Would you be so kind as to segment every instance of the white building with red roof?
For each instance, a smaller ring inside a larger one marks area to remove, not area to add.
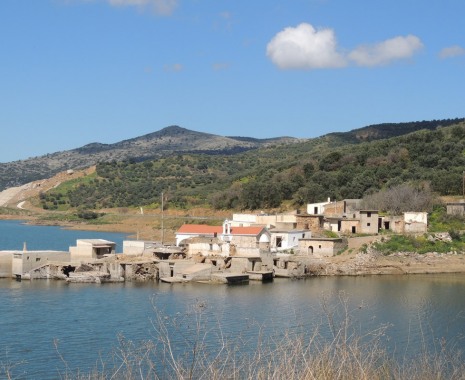
[[[259,249],[269,249],[269,245],[271,238],[270,233],[266,227],[262,226],[258,226],[238,227],[232,226],[230,221],[226,220],[222,226],[212,226],[196,224],[185,224],[176,232],[176,246],[187,243],[187,239],[194,240],[191,238],[202,238],[203,241],[209,240],[211,246],[223,245],[222,252],[229,254],[230,250],[230,245],[234,246],[236,251],[240,251],[244,252],[251,251],[255,252]]]

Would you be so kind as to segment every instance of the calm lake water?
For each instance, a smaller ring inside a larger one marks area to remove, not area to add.
[[[0,220],[0,250],[23,250],[23,242],[26,242],[28,250],[49,250],[68,251],[70,246],[76,246],[76,239],[92,239],[99,238],[114,241],[117,245],[117,253],[122,252],[122,242],[127,238],[128,234],[105,232],[68,230],[55,226],[44,226],[26,225],[24,221],[8,220]]]
[[[267,336],[279,334],[286,330],[311,332],[318,326],[326,326],[326,315],[322,309],[322,301],[326,298],[331,307],[340,308],[340,294],[347,295],[352,324],[362,332],[371,331],[382,325],[387,325],[386,343],[392,352],[403,355],[407,352],[418,353],[425,343],[432,350],[439,350],[442,341],[451,349],[465,350],[465,275],[418,275],[414,276],[325,277],[302,280],[277,279],[271,283],[253,283],[237,286],[194,284],[132,283],[102,284],[70,284],[61,281],[43,280],[17,282],[9,279],[0,279],[0,370],[7,363],[19,363],[14,372],[20,379],[55,379],[67,369],[88,371],[102,359],[106,360],[118,345],[118,335],[137,343],[157,336],[152,324],[155,318],[154,307],[171,316],[185,315],[190,305],[202,303],[209,323],[219,323],[224,334],[231,337],[243,335],[253,344],[260,334]],[[49,227],[35,227],[17,224],[20,248],[25,237],[34,229],[34,234],[51,234]],[[56,229],[54,239],[59,239],[61,232],[70,240],[69,232],[73,233],[71,244],[83,236],[81,231],[67,231]],[[10,222],[0,222],[0,249],[5,249],[5,230],[11,228]],[[184,342],[173,337],[176,349],[182,352]],[[30,239],[27,247],[47,248]],[[94,237],[110,238],[104,234],[97,233]],[[65,249],[71,243],[63,242],[66,246],[55,249]],[[6,240],[14,239],[9,235]]]

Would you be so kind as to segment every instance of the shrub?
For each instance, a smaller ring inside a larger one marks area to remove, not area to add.
[[[90,210],[84,210],[77,212],[77,214],[76,214],[80,219],[91,220],[99,218],[99,217],[103,215]]]

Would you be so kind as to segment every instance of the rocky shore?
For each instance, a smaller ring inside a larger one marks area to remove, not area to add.
[[[433,253],[420,254],[412,252],[400,252],[385,256],[369,248],[365,253],[359,252],[360,246],[378,238],[374,236],[361,238],[349,238],[349,248],[340,255],[333,257],[311,259],[309,265],[309,275],[326,276],[333,276],[380,275],[387,274],[394,275],[440,273],[465,273],[465,254],[451,252],[447,254]],[[27,219],[30,224],[47,224],[60,225],[66,228],[81,230],[92,230],[97,231],[120,232],[131,234],[135,240],[138,233],[140,239],[150,239],[161,235],[161,231],[157,230],[149,221],[149,217],[145,218],[129,214],[112,223],[98,225],[82,223],[62,223],[58,221],[48,221],[32,216],[25,218],[21,216],[3,215],[0,219]],[[174,230],[165,230],[165,242],[174,242]]]
[[[401,252],[385,256],[375,251],[369,249],[367,253],[363,253],[343,254],[335,257],[323,259],[314,271],[318,275],[383,275],[387,274],[394,275],[441,273],[465,273],[465,255],[456,253],[441,254],[435,253],[420,254],[412,252]]]

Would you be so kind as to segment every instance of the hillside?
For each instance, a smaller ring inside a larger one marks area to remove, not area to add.
[[[300,140],[288,137],[271,139],[248,139],[233,137],[226,137],[193,131],[176,126],[171,126],[158,131],[142,136],[112,144],[92,143],[76,149],[48,154],[43,156],[7,163],[0,163],[0,191],[7,188],[21,185],[38,180],[51,177],[57,173],[71,169],[80,169],[92,166],[100,162],[105,162],[130,160],[135,162],[168,156],[181,153],[232,154],[274,144],[284,144],[293,143]]]
[[[342,143],[351,135],[336,138],[330,135],[291,144],[273,145],[243,152],[235,155],[179,154],[142,162],[123,161],[98,164],[94,175],[71,186],[58,188],[41,196],[43,208],[64,210],[70,207],[81,207],[94,209],[120,207],[157,206],[163,191],[167,197],[166,206],[182,209],[197,206],[207,206],[219,209],[270,209],[284,206],[299,207],[309,202],[320,201],[329,197],[333,199],[358,198],[384,188],[407,182],[420,186],[430,185],[432,190],[442,195],[460,195],[462,191],[462,178],[465,165],[465,121],[461,120],[444,128],[444,123],[437,124],[440,128],[422,129],[408,134],[365,142]],[[388,133],[399,134],[399,127]]]
[[[328,135],[346,143],[355,143],[366,142],[391,138],[404,135],[422,130],[434,130],[464,122],[465,118],[456,118],[456,119],[421,121],[398,123],[387,123],[372,125],[346,132],[331,133]]]

